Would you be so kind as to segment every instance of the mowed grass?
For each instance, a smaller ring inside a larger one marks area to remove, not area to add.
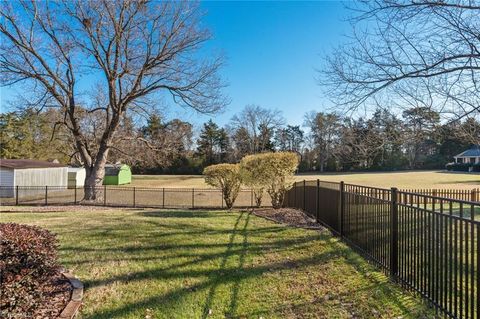
[[[325,181],[339,182],[343,181],[347,183],[385,188],[396,187],[402,189],[423,189],[427,188],[450,189],[470,189],[480,187],[480,173],[474,173],[454,172],[442,171],[401,171],[397,172],[366,172],[344,173],[298,174],[294,177],[294,181],[311,180],[319,179]],[[154,187],[178,187],[201,188],[209,188],[201,175],[134,175],[131,186]]]
[[[434,317],[428,308],[418,299],[404,292],[350,249],[328,233],[287,227],[257,217],[247,212],[202,211],[113,210],[99,211],[84,211],[72,212],[24,213],[1,213],[0,221],[33,224],[47,228],[57,234],[60,242],[60,262],[75,274],[86,284],[84,304],[81,311],[81,318],[398,318],[417,318]]]
[[[343,181],[346,183],[384,188],[396,187],[400,189],[429,189],[433,188],[440,189],[470,189],[480,187],[480,173],[474,173],[454,172],[442,171],[400,171],[396,172],[367,172],[345,173],[326,173],[315,175],[308,174],[306,175],[297,175],[295,180],[312,179],[317,179],[336,182]]]
[[[154,187],[177,188],[181,188],[185,187],[192,188],[213,188],[206,184],[202,175],[133,175],[132,178],[132,183],[128,186],[145,187]]]

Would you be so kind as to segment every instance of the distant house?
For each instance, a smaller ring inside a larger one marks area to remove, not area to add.
[[[4,198],[15,197],[16,193],[16,186],[23,187],[29,187],[29,190],[22,188],[22,192],[27,192],[31,194],[38,192],[45,192],[44,186],[49,186],[57,188],[67,188],[67,166],[62,164],[52,162],[24,159],[0,159],[0,197]]]
[[[125,164],[117,164],[113,165],[105,165],[105,175],[103,183],[105,185],[118,185],[127,184],[131,183],[131,170],[129,166]]]
[[[83,187],[86,176],[86,172],[85,168],[79,167],[68,167],[68,188],[70,188]]]
[[[473,164],[480,163],[480,145],[475,145],[461,153],[454,156],[455,162],[455,163],[462,164]]]
[[[473,145],[468,149],[454,156],[454,162],[446,165],[447,170],[460,171],[480,171],[480,145]]]

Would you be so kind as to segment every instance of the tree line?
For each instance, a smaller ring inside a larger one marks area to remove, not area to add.
[[[178,119],[167,120],[158,114],[151,115],[145,123],[137,124],[130,115],[124,118],[117,133],[118,144],[112,145],[109,162],[125,162],[133,167],[134,172],[146,174],[200,174],[206,166],[221,163],[236,163],[248,155],[279,151],[295,152],[300,158],[299,171],[399,170],[404,169],[442,169],[454,156],[478,141],[480,134],[480,122],[473,118],[460,121],[442,123],[439,113],[425,107],[412,107],[397,115],[386,109],[378,109],[369,116],[353,118],[335,113],[313,111],[305,114],[302,125],[286,124],[286,119],[277,111],[267,109],[257,105],[249,105],[233,117],[224,127],[211,120],[204,123],[196,135],[194,124]],[[81,159],[76,152],[69,134],[51,126],[62,114],[54,109],[38,112],[27,110],[0,114],[1,147],[0,154],[1,158],[14,158],[55,159],[74,165],[81,165]],[[92,135],[90,148],[95,149],[101,141]],[[94,127],[95,120],[89,117],[89,122]]]

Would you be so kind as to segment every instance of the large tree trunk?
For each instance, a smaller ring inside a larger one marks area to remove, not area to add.
[[[84,185],[84,196],[83,200],[88,201],[99,201],[103,200],[103,189],[102,189],[104,173],[104,166],[101,168],[93,166],[95,167],[90,168],[86,170],[86,177]]]
[[[84,186],[84,201],[102,201],[104,197],[103,190],[104,188],[102,187],[105,174],[105,165],[107,160],[108,152],[108,147],[100,147],[99,153],[97,158],[92,167],[86,167],[86,176]]]

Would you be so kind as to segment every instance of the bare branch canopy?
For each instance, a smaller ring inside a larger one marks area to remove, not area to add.
[[[174,1],[118,1],[96,0],[68,1],[19,1],[5,1],[0,4],[0,82],[2,86],[25,84],[25,96],[41,97],[37,104],[47,100],[49,105],[60,108],[63,113],[63,125],[67,127],[73,138],[76,150],[87,170],[87,185],[92,186],[101,184],[105,164],[117,130],[125,117],[126,112],[153,111],[154,106],[145,106],[147,98],[151,101],[166,95],[179,105],[205,113],[211,113],[222,109],[229,101],[222,94],[223,83],[218,74],[223,59],[210,54],[207,58],[198,51],[211,35],[200,24],[201,14],[197,3]],[[98,144],[93,147],[89,141],[92,125],[87,125],[86,114],[96,114],[94,135],[98,137]]]
[[[381,104],[390,106],[420,106],[432,108],[455,118],[461,118],[473,112],[478,112],[480,105],[479,87],[480,73],[480,4],[476,1],[438,1],[416,0],[403,1],[397,0],[360,1],[353,6],[354,17],[352,18],[353,30],[352,36],[326,59],[326,65],[320,72],[320,84],[326,88],[329,95],[336,104],[341,105],[350,110]]]

